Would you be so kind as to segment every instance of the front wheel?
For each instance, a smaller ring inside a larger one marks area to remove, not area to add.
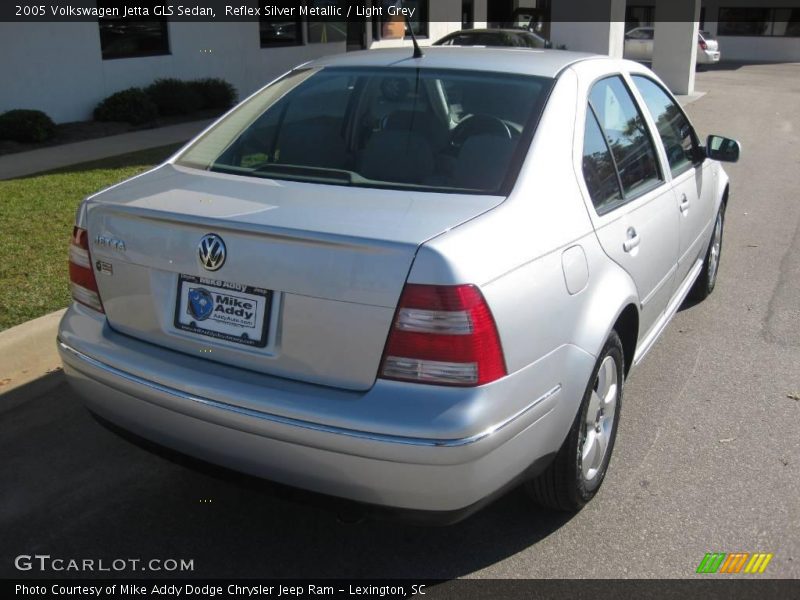
[[[724,225],[725,209],[724,203],[720,208],[716,218],[712,235],[701,272],[690,293],[691,298],[698,302],[703,300],[709,296],[714,290],[717,278],[721,256]]]
[[[537,503],[545,507],[565,511],[576,511],[581,509],[598,491],[604,479],[613,449],[619,420],[624,380],[624,356],[621,342],[617,333],[612,332],[597,361],[575,420],[565,440],[555,458],[544,473],[526,484],[527,491]]]

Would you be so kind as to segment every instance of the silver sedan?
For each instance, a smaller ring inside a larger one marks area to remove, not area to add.
[[[297,487],[366,503],[455,520],[503,491],[523,483],[537,504],[574,512],[595,496],[608,470],[621,410],[625,377],[645,356],[689,293],[701,300],[715,288],[730,184],[719,162],[738,160],[739,143],[714,135],[703,145],[685,114],[656,75],[637,63],[569,52],[442,47],[415,59],[406,48],[356,53],[306,63],[253,94],[164,164],[86,199],[79,209],[69,253],[73,302],[60,325],[58,343],[67,377],[94,413],[127,431],[206,461]]]

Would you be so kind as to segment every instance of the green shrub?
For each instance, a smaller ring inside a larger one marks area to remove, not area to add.
[[[235,104],[237,100],[237,92],[234,86],[222,79],[218,78],[205,78],[189,82],[202,99],[201,109],[227,110]]]
[[[194,86],[187,82],[171,78],[158,79],[145,89],[146,93],[156,105],[161,116],[181,115],[193,113],[200,109],[203,104],[203,99]]]
[[[43,142],[53,137],[55,133],[55,125],[48,115],[39,110],[15,109],[6,112],[0,115],[0,139],[13,140],[19,142]]]
[[[142,89],[134,87],[116,93],[103,100],[94,110],[94,118],[99,121],[117,121],[126,122],[137,125],[153,122],[158,116],[158,110],[156,105]]]

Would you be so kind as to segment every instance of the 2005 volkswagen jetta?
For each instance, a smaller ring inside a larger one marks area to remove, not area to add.
[[[508,487],[523,482],[541,505],[575,511],[591,499],[604,479],[615,440],[626,376],[653,344],[690,291],[701,299],[713,290],[717,276],[729,180],[718,161],[738,159],[739,145],[712,135],[703,147],[689,120],[658,78],[637,63],[559,51],[432,48],[420,59],[403,49],[350,54],[304,64],[253,95],[161,166],[86,199],[80,207],[69,253],[73,303],[61,322],[58,342],[66,374],[92,411],[125,430],[201,459],[289,485],[375,505],[461,516]]]

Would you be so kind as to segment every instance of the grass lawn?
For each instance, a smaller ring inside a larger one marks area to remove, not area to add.
[[[105,187],[141,172],[162,161],[174,152],[181,145],[171,145],[81,164],[38,175],[17,179],[0,181],[0,254],[3,258],[0,265],[0,331],[67,306],[70,300],[68,284],[67,252],[77,207],[84,197]]]

